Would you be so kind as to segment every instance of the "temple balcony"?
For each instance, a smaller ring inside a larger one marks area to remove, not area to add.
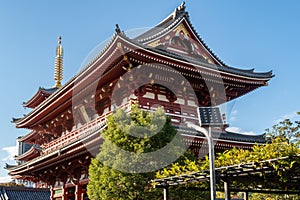
[[[48,143],[46,143],[41,146],[43,149],[42,154],[44,155],[50,153],[63,147],[67,145],[80,140],[87,137],[91,134],[101,130],[106,124],[106,120],[108,116],[112,114],[113,111],[109,111],[104,114],[96,118],[65,134],[53,140]],[[153,102],[152,103],[148,102],[148,105],[141,102],[139,102],[139,107],[144,110],[156,111],[157,107],[159,106],[163,106],[165,110],[166,115],[171,117],[171,120],[174,125],[184,125],[183,120],[184,119],[189,121],[198,122],[197,113],[195,107],[185,106],[178,107],[178,105],[174,106],[170,105],[170,103],[161,103],[161,101],[159,105],[157,103]],[[127,112],[130,112],[132,105],[137,102],[131,100],[119,107]]]

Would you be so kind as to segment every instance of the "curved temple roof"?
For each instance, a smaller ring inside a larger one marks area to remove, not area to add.
[[[142,34],[135,38],[133,39],[140,43],[145,44],[149,44],[149,42],[153,41],[162,36],[164,36],[168,33],[172,31],[180,25],[183,21],[184,20],[186,24],[185,24],[189,30],[180,29],[177,31],[183,31],[188,34],[189,31],[191,33],[190,37],[198,41],[202,47],[212,55],[218,65],[225,66],[226,66],[221,59],[218,58],[213,52],[205,43],[202,39],[197,33],[192,24],[188,13],[185,9],[185,2],[184,2],[179,6],[167,17],[150,30]]]
[[[194,28],[190,20],[189,14],[185,9],[185,3],[183,2],[179,7],[175,9],[173,13],[172,13],[153,28],[138,36],[131,40],[132,41],[144,47],[153,51],[161,53],[175,58],[180,59],[186,60],[196,64],[213,64],[218,70],[231,73],[252,77],[269,78],[273,77],[272,71],[260,73],[254,72],[254,69],[247,69],[247,70],[231,67],[225,64],[206,44],[203,39],[199,36],[197,32]],[[185,39],[190,40],[195,50],[195,44],[201,51],[198,52],[202,55],[201,56],[191,57],[182,55],[182,54],[172,51],[168,51],[168,47],[165,46],[170,44],[175,36],[181,32],[181,33],[185,34]],[[176,31],[175,35],[171,33]]]
[[[116,50],[120,43],[123,47],[125,45],[137,48],[136,52],[123,52],[124,54],[135,53],[137,57],[143,54],[147,55],[147,58],[151,57],[160,57],[163,62],[168,61],[172,62],[186,70],[187,65],[198,68],[200,70],[204,70],[211,74],[216,74],[226,78],[230,81],[234,82],[236,80],[245,80],[250,84],[254,83],[254,86],[245,92],[248,92],[266,84],[273,76],[272,72],[258,73],[251,69],[247,70],[230,67],[224,64],[207,46],[196,32],[191,24],[188,14],[185,10],[185,6],[183,3],[170,15],[166,19],[159,23],[156,27],[137,37],[132,39],[128,38],[118,26],[115,33],[104,49],[92,60],[76,75],[63,86],[57,90],[45,100],[39,104],[29,113],[24,117],[20,119],[14,119],[13,122],[20,128],[29,127],[38,122],[42,117],[38,117],[45,114],[47,109],[57,109],[52,105],[68,101],[71,97],[72,93],[72,88],[77,78],[80,78],[93,81],[87,77],[96,78],[88,73],[95,73],[101,71],[102,64],[106,62],[111,56],[120,57],[120,51]],[[190,43],[181,43],[177,46],[170,41],[171,37],[179,39],[176,34],[180,33],[181,31],[185,33],[185,38],[188,37],[192,41],[193,51],[191,51],[186,55],[180,51],[184,48],[189,47]],[[161,44],[168,44],[164,49]],[[155,46],[158,39],[160,44]],[[39,95],[35,95],[37,100],[40,95]],[[198,47],[199,51],[195,51],[196,47]]]

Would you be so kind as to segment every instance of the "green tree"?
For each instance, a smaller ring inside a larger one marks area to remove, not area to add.
[[[299,122],[290,123],[290,120],[285,120],[278,124],[274,125],[271,130],[267,129],[267,134],[271,137],[271,142],[263,145],[256,144],[249,150],[234,148],[217,154],[215,161],[215,166],[219,167],[256,162],[272,159],[300,154],[299,144],[293,139],[299,136]],[[188,174],[193,172],[197,172],[209,169],[209,159],[207,155],[204,160],[195,161],[195,160],[186,159],[183,165],[174,162],[170,167],[157,172],[156,177],[158,178],[162,178],[184,174]],[[283,185],[289,177],[290,171],[293,167],[294,162],[282,160],[277,162],[273,167]],[[281,199],[286,197],[286,195],[277,195],[255,194],[252,199],[269,199]],[[233,187],[247,187],[252,185],[252,179],[247,182],[246,178],[243,183],[233,182]],[[199,182],[201,183],[192,183],[184,186],[187,187],[192,186],[190,187],[208,188],[207,183]],[[223,187],[222,183],[218,183],[217,188],[221,188]],[[295,195],[288,195],[294,199]],[[186,189],[178,187],[177,190]],[[196,198],[202,199],[205,194],[200,197]],[[283,171],[279,169],[286,169]]]
[[[107,128],[100,135],[104,139],[99,154],[91,162],[89,169],[90,180],[87,189],[88,195],[91,200],[108,199],[154,199],[162,196],[161,190],[155,190],[149,183],[150,180],[155,178],[155,171],[147,170],[142,168],[147,168],[151,169],[163,164],[164,159],[168,157],[177,156],[180,149],[178,137],[176,138],[177,132],[171,124],[170,118],[166,117],[163,110],[159,109],[155,112],[148,112],[140,110],[135,104],[128,115],[123,110],[117,110],[114,114],[108,117],[107,122]],[[143,155],[149,153],[154,152],[171,143],[175,143],[172,147],[166,150],[165,154],[159,155],[160,159],[149,162],[146,164],[140,161],[143,160]],[[138,172],[145,171],[145,173],[133,173]]]
[[[295,121],[293,122],[289,119],[285,119],[272,126],[272,128],[269,128],[265,130],[267,136],[271,137],[271,139],[273,139],[277,137],[281,137],[286,139],[289,143],[295,143],[299,145],[300,143],[300,123],[299,121]]]

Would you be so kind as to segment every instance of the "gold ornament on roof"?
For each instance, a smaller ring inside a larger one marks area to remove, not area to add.
[[[58,39],[58,45],[56,49],[56,51],[55,66],[54,73],[55,87],[59,88],[60,86],[61,88],[61,81],[63,78],[63,49],[61,45],[61,36],[59,36]]]

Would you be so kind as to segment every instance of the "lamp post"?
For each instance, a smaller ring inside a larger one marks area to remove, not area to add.
[[[214,152],[214,144],[212,135],[211,126],[223,126],[223,121],[218,107],[200,107],[202,108],[198,108],[198,112],[199,122],[200,126],[194,124],[190,122],[186,122],[187,126],[190,128],[194,129],[199,132],[203,133],[207,139],[208,143],[209,150],[209,154],[210,174],[210,182],[211,196],[211,200],[215,200],[216,198],[216,184],[215,173]],[[206,128],[202,127],[203,126],[208,126],[208,132]]]
[[[188,127],[191,128],[195,129],[195,130],[204,134],[207,139],[208,143],[209,151],[210,177],[210,182],[211,196],[211,200],[215,200],[216,198],[216,186],[215,173],[214,156],[214,145],[213,140],[211,134],[211,129],[209,126],[209,131],[208,131],[204,128],[196,125],[190,122],[186,122]]]

